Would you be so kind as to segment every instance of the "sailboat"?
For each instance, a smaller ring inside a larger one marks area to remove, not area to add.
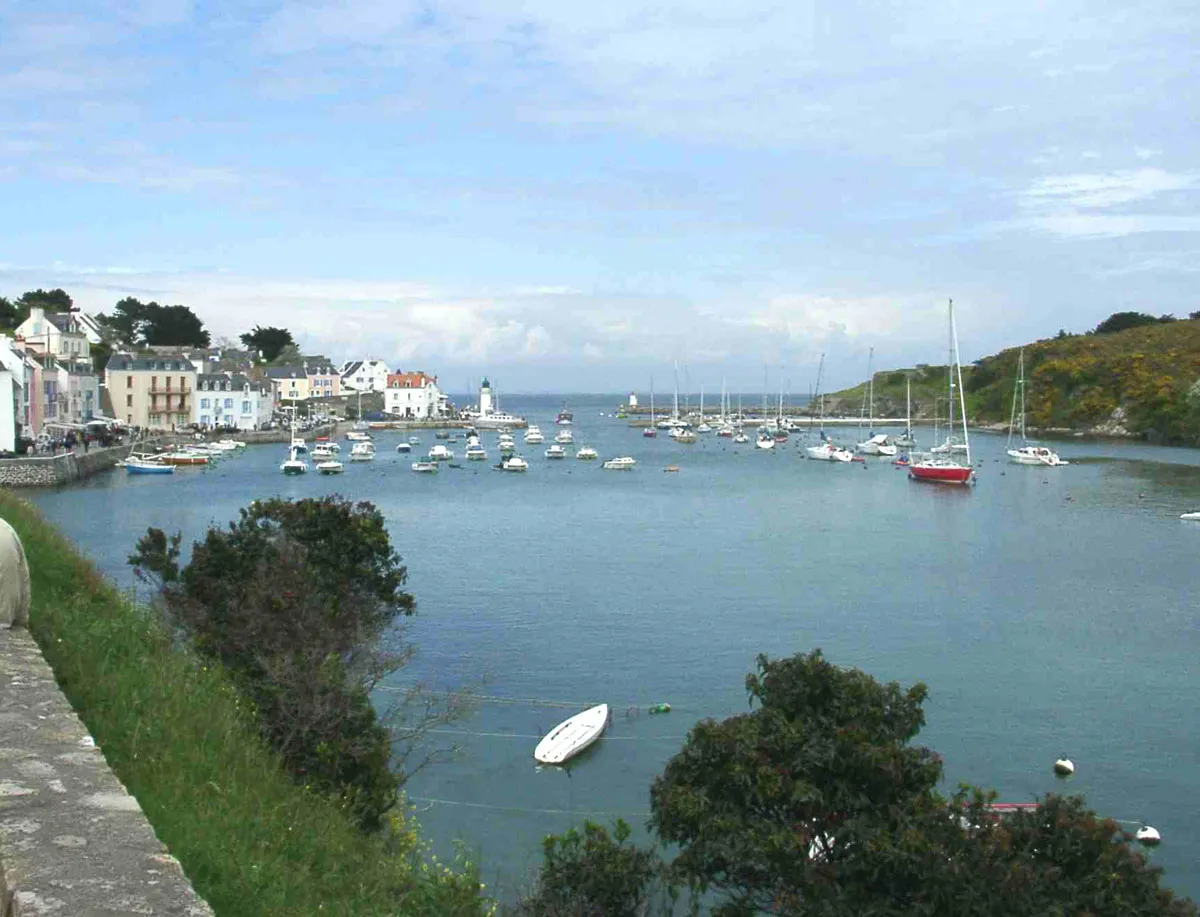
[[[295,408],[292,406],[291,433],[291,443],[289,447],[289,458],[281,464],[280,469],[285,475],[305,474],[308,470],[307,462],[300,458],[301,449],[296,446],[295,417]],[[304,441],[301,439],[301,447]]]
[[[861,453],[869,455],[895,456],[898,450],[896,446],[888,443],[888,438],[886,434],[875,434],[873,428],[873,385],[874,381],[873,362],[873,347],[869,349],[867,399],[869,404],[868,427],[868,439],[857,444],[857,448]]]
[[[1026,419],[1023,347],[1019,353],[1018,376],[1013,395],[1013,403],[1006,450],[1011,461],[1018,464],[1054,467],[1069,464],[1048,448],[1029,444],[1026,435]],[[1020,434],[1022,445],[1016,449],[1012,448],[1012,442],[1017,413],[1018,396],[1020,403]]]
[[[819,402],[821,428],[820,433],[821,442],[817,445],[807,446],[805,450],[808,458],[815,460],[847,463],[853,461],[853,455],[849,450],[839,447],[828,439],[823,428],[824,416],[824,396],[821,390],[821,383],[825,354],[822,352],[818,370],[818,376],[814,396]],[[810,413],[810,435],[811,433],[811,411]]]
[[[711,428],[705,420],[704,409],[704,388],[702,384],[700,391],[700,422],[696,429],[697,433],[704,433],[711,432]]]
[[[783,382],[782,367],[781,367],[779,395],[778,399],[777,414],[775,423],[774,440],[778,443],[786,443],[788,439],[788,430],[783,417]]]
[[[744,431],[744,421],[742,403],[742,395],[739,390],[738,403],[738,414],[736,426],[736,432],[732,439],[734,443],[741,444],[749,443],[750,438]]]
[[[723,376],[722,383],[720,417],[716,430],[719,437],[730,438],[734,435],[734,430],[729,421],[728,413],[729,409],[725,378]]]
[[[961,412],[963,441],[962,445],[965,453],[965,462],[932,454],[911,465],[909,471],[911,479],[939,483],[966,484],[971,482],[972,472],[965,406],[965,392],[963,388],[953,304],[951,299],[948,306],[949,317],[950,352],[951,360],[948,373],[949,411],[949,429],[954,430],[955,389],[959,390],[957,396]],[[952,435],[947,440],[947,444],[952,444]]]
[[[643,437],[652,438],[657,437],[657,432],[655,424],[654,390],[653,383],[653,379],[651,376],[650,385],[650,402],[651,416],[649,426],[642,430]]]
[[[900,436],[894,439],[894,443],[898,446],[911,447],[916,445],[915,437],[913,436],[911,424],[911,376],[906,376],[906,424],[904,433]]]

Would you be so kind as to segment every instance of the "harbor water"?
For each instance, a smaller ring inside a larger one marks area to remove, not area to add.
[[[632,472],[603,471],[599,462],[544,459],[562,397],[513,397],[504,406],[542,426],[546,445],[517,447],[531,465],[525,475],[499,472],[495,433],[483,433],[489,462],[465,462],[463,436],[452,446],[462,467],[414,475],[409,464],[436,442],[430,430],[409,456],[394,451],[408,433],[377,433],[378,458],[335,477],[280,475],[283,446],[254,446],[208,470],[179,469],[170,476],[107,475],[32,496],[46,514],[121,586],[134,584],[124,560],[148,525],[196,538],[256,498],[336,493],[377,504],[404,559],[419,613],[406,627],[421,651],[404,678],[482,696],[470,717],[435,737],[461,746],[461,756],[423,771],[406,786],[425,833],[444,856],[460,841],[483,863],[485,881],[507,898],[527,885],[540,860],[540,838],[583,820],[647,822],[649,786],[696,720],[746,711],[744,680],[760,652],[776,657],[819,648],[835,663],[859,667],[881,679],[928,684],[927,726],[917,740],[943,755],[947,789],[964,780],[998,790],[1003,801],[1029,801],[1048,791],[1080,793],[1104,816],[1157,826],[1165,842],[1149,856],[1166,870],[1166,885],[1191,896],[1200,896],[1200,830],[1187,803],[1200,776],[1197,600],[1200,583],[1200,524],[1179,521],[1179,513],[1200,508],[1200,451],[1072,440],[1055,446],[1073,464],[1056,470],[1007,464],[1003,436],[972,436],[979,483],[969,489],[915,483],[886,459],[840,465],[805,460],[801,436],[768,452],[704,434],[694,446],[647,438],[614,415],[617,397],[572,396],[575,444],[638,460]],[[614,718],[603,739],[568,771],[535,768],[531,753],[539,737],[564,717],[600,701],[610,704]],[[1068,781],[1053,776],[1052,762],[1065,752],[1079,768]],[[672,704],[668,714],[646,713],[658,701]],[[857,430],[830,431],[850,443]]]

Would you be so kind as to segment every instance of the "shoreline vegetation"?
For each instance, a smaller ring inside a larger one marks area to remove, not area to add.
[[[1200,312],[1188,319],[1156,318],[1138,313],[1117,313],[1086,334],[1066,334],[1003,350],[962,368],[970,424],[995,431],[1008,431],[1019,355],[1024,350],[1026,387],[1027,427],[1031,433],[1061,436],[1090,436],[1141,440],[1164,445],[1200,445]],[[880,371],[874,374],[875,416],[904,416],[907,379],[911,381],[913,420],[928,423],[936,416],[946,417],[946,366],[919,364],[915,367]],[[868,382],[824,396],[827,413],[855,415],[862,409]]]
[[[136,798],[162,842],[179,861],[196,890],[221,917],[327,914],[380,915],[477,915],[489,912],[492,904],[481,895],[476,865],[465,861],[441,865],[420,839],[418,826],[401,805],[391,813],[389,828],[373,835],[360,832],[338,801],[294,782],[261,737],[247,703],[227,673],[183,648],[165,629],[158,613],[116,590],[34,507],[11,493],[0,491],[0,514],[20,535],[29,562],[32,590],[30,628],[58,682],[121,781]]]

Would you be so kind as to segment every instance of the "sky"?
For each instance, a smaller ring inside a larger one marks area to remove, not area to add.
[[[945,302],[954,297],[964,361],[1058,332],[1087,330],[1112,312],[1193,313],[1200,270],[1200,6],[1193,1],[973,0],[694,0],[571,2],[556,0],[313,0],[297,3],[188,0],[0,0],[0,296],[61,285],[88,311],[105,311],[124,295],[191,306],[216,338],[233,338],[257,324],[289,327],[305,350],[339,360],[374,356],[401,370],[426,369],[458,392],[486,373],[507,392],[606,391],[670,389],[676,362],[694,389],[736,388],[809,390],[825,353],[825,390],[861,380],[873,347],[875,368],[946,361]]]

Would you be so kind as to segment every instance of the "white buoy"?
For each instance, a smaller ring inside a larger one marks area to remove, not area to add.
[[[1161,841],[1161,836],[1159,831],[1151,826],[1144,825],[1139,828],[1135,834],[1136,840],[1140,843],[1147,846],[1157,846]]]
[[[1056,775],[1063,776],[1069,776],[1074,774],[1076,768],[1073,762],[1068,758],[1063,756],[1055,761],[1054,768]]]

